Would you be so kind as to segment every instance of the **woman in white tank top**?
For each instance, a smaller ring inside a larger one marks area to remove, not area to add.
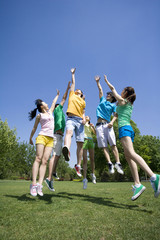
[[[33,142],[32,140],[34,133],[35,133],[39,123],[41,124],[41,129],[37,138],[36,139],[36,156],[32,169],[32,183],[30,186],[30,194],[33,196],[37,196],[37,194],[41,196],[43,196],[42,187],[43,180],[45,175],[47,162],[50,156],[53,146],[53,141],[54,121],[53,112],[60,93],[59,94],[59,90],[57,90],[57,94],[53,101],[50,109],[48,108],[48,104],[47,104],[40,99],[36,99],[35,103],[37,107],[33,111],[29,112],[29,120],[32,120],[36,115],[37,109],[40,113],[37,116],[32,131],[31,131],[29,143],[33,146]],[[36,181],[38,173],[38,169],[39,171],[39,179],[38,184]]]

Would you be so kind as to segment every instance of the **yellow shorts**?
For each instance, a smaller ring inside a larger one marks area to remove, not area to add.
[[[53,149],[53,138],[51,137],[46,136],[42,135],[38,135],[38,137],[36,139],[36,144],[41,144],[45,146],[46,147],[52,147]]]

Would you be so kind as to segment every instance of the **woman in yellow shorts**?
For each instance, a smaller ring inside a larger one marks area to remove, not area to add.
[[[41,129],[37,138],[36,139],[36,156],[32,169],[32,183],[30,186],[30,194],[33,196],[37,196],[37,194],[41,196],[43,196],[42,187],[43,180],[45,175],[47,162],[50,156],[53,146],[53,139],[54,121],[53,112],[54,108],[59,96],[59,90],[57,90],[57,94],[53,101],[50,109],[48,108],[48,104],[47,104],[40,99],[35,100],[35,105],[38,107],[33,110],[34,111],[29,112],[29,120],[32,120],[36,115],[37,109],[40,113],[37,115],[34,126],[31,132],[29,141],[32,146],[34,144],[33,143],[32,139],[35,132],[39,123],[41,124]],[[36,181],[38,173],[38,169],[39,171],[39,179],[38,184]],[[40,169],[39,167],[40,164]]]

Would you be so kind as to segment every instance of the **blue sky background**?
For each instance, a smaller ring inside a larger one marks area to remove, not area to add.
[[[96,108],[99,102],[98,90],[93,77],[97,74],[101,76],[101,84],[105,93],[109,90],[104,81],[103,75],[107,74],[109,80],[116,88],[120,92],[127,86],[134,86],[137,96],[132,117],[140,131],[142,135],[147,135],[160,136],[160,114],[159,105],[160,77],[160,0],[26,0],[0,0],[0,94],[0,103],[1,111],[0,116],[3,122],[6,118],[11,129],[16,127],[17,131],[17,136],[22,141],[28,141],[34,122],[28,120],[28,112],[34,108],[34,100],[38,98],[42,99],[50,105],[56,94],[56,89],[60,89],[60,101],[67,86],[68,81],[71,80],[70,68],[76,67],[76,88],[82,89],[86,97],[86,115],[90,115],[92,123],[96,124]],[[73,138],[71,149],[71,157],[70,166],[73,167],[76,162],[75,146],[75,138]],[[33,139],[38,135],[39,127]],[[67,108],[67,101],[64,107],[65,112]]]

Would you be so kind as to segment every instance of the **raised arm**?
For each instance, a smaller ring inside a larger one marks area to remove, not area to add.
[[[66,90],[63,96],[62,100],[60,104],[62,105],[60,106],[63,106],[67,98],[68,92],[70,88],[70,83],[72,82],[69,82]]]
[[[50,109],[48,110],[52,113],[53,113],[55,106],[56,103],[60,94],[59,90],[57,90],[57,94],[53,101]]]
[[[100,84],[100,76],[95,76],[95,80],[97,84],[97,86],[99,90],[99,97],[100,99],[103,95],[103,92],[102,88]]]
[[[75,91],[75,72],[76,68],[72,68],[71,70],[72,76],[72,81],[70,91]]]
[[[32,145],[33,145],[33,143],[32,139],[34,135],[34,133],[35,133],[40,120],[40,114],[38,114],[35,121],[33,128],[30,135],[29,143]]]
[[[118,94],[115,88],[108,80],[106,75],[104,75],[105,82],[106,82],[110,89],[113,93],[114,96],[120,105],[125,103],[124,99],[121,97],[122,96]]]

